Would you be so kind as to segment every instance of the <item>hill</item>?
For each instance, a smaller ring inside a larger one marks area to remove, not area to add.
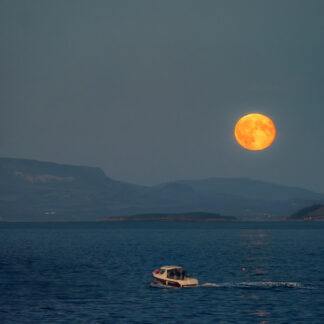
[[[163,213],[168,214],[194,212],[219,213],[223,215],[232,215],[237,217],[260,218],[277,218],[284,217],[306,206],[324,203],[324,195],[302,189],[278,185],[249,179],[235,178],[213,178],[202,180],[188,180],[171,182],[149,187],[132,184],[115,180],[107,177],[101,169],[93,167],[65,165],[54,163],[22,159],[0,158],[0,216],[3,221],[43,221],[90,220],[139,214]]]
[[[0,214],[3,220],[35,221],[66,220],[92,220],[99,216],[113,215],[116,209],[116,214],[129,212],[128,208],[133,200],[133,196],[141,194],[144,187],[123,183],[107,177],[101,169],[92,167],[75,166],[21,159],[0,158]]]
[[[289,217],[286,219],[290,220],[294,220],[311,221],[324,220],[324,205],[313,205],[304,208],[294,213]]]

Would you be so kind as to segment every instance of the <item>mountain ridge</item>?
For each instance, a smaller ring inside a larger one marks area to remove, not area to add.
[[[127,183],[110,178],[100,168],[85,166],[78,166],[26,159],[0,158],[0,216],[2,220],[20,221],[29,220],[33,221],[56,220],[94,220],[99,218],[116,217],[136,214],[159,213],[209,212],[238,217],[261,218],[277,218],[284,217],[308,205],[324,201],[324,195],[300,188],[284,186],[246,178],[211,178],[199,180],[183,180],[164,183],[152,186],[146,186]]]

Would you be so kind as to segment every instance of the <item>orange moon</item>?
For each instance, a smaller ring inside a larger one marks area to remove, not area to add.
[[[272,120],[268,117],[262,114],[254,113],[243,116],[237,123],[235,127],[235,137],[238,143],[243,147],[249,150],[257,151],[258,150],[262,150],[270,146],[274,140],[276,136],[276,129],[274,124]]]

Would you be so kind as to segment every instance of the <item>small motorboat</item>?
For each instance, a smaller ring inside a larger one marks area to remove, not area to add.
[[[159,269],[154,270],[152,274],[158,283],[168,286],[178,287],[182,288],[183,287],[197,287],[198,285],[198,280],[189,276],[186,272],[185,269],[179,266],[175,266],[171,265],[173,266],[164,266]]]

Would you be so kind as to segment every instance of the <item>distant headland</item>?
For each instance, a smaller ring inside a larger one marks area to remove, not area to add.
[[[165,213],[143,214],[139,214],[127,216],[117,217],[109,217],[98,221],[111,222],[122,222],[126,221],[141,222],[146,221],[155,222],[155,221],[159,222],[163,221],[168,222],[204,222],[227,221],[235,221],[238,219],[233,216],[223,216],[219,214],[214,213],[198,212],[190,212],[186,213],[173,213],[169,214]]]
[[[297,220],[302,221],[324,221],[324,205],[315,205],[317,204],[303,208],[300,210],[294,213],[290,216],[286,219],[288,220],[295,221]]]

